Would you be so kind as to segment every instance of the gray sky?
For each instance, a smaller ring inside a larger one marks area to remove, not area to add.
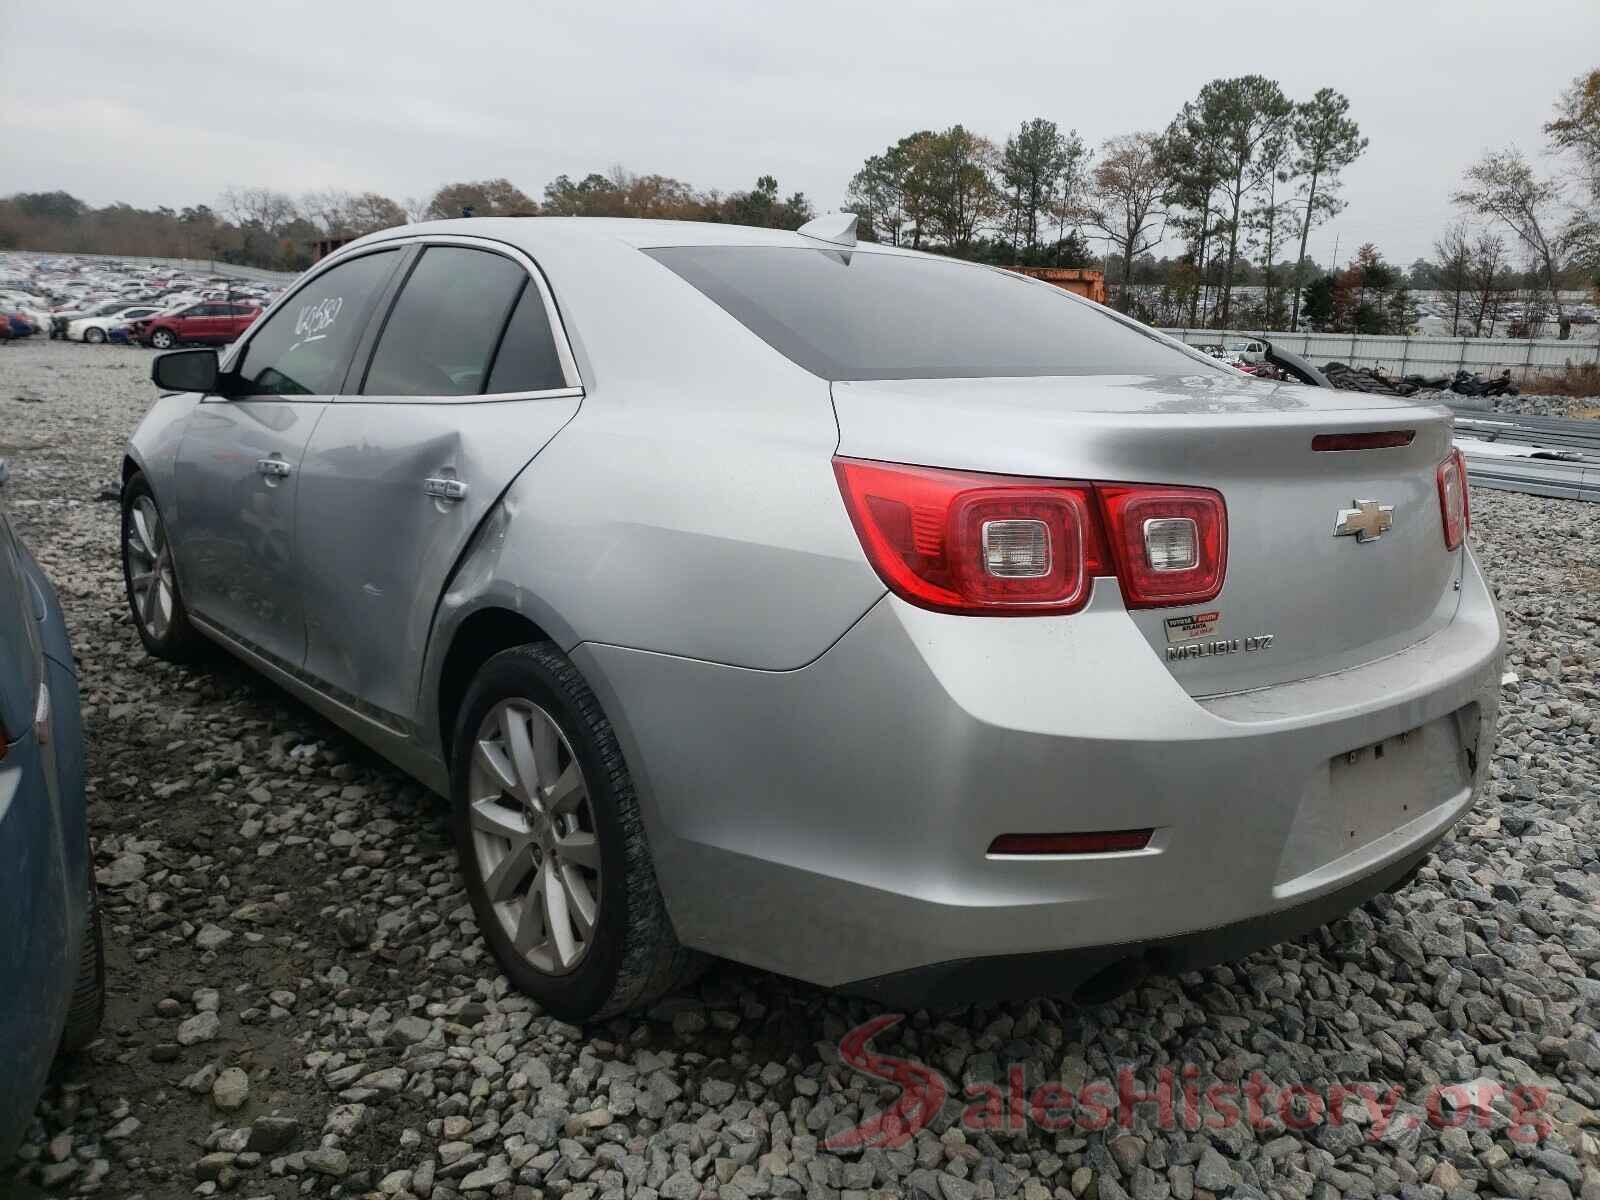
[[[443,182],[505,175],[537,199],[548,179],[621,165],[727,191],[774,173],[784,191],[803,189],[820,212],[837,207],[860,161],[909,131],[960,122],[999,141],[1026,117],[1047,116],[1096,144],[1110,135],[1165,125],[1182,103],[1214,76],[1264,73],[1298,100],[1327,85],[1345,92],[1372,146],[1346,177],[1347,211],[1313,236],[1311,251],[1326,262],[1338,235],[1341,260],[1369,239],[1401,265],[1425,253],[1452,213],[1447,198],[1464,165],[1484,148],[1516,142],[1536,154],[1555,94],[1574,76],[1600,64],[1600,3],[1595,0],[1417,0],[1231,3],[1005,0],[984,3],[854,2],[549,3],[485,0],[454,4],[334,0],[211,5],[65,4],[0,1],[0,93],[7,116],[0,155],[0,193],[65,188],[97,206],[117,199],[142,206],[211,202],[230,183],[296,191],[328,186],[425,196]]]

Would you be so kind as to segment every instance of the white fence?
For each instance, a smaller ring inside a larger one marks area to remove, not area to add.
[[[208,259],[172,258],[120,255],[108,255],[65,252],[11,251],[7,253],[22,257],[45,258],[68,258],[94,261],[159,267],[238,278],[278,285],[285,285],[299,277],[297,272],[280,272]]]
[[[1600,342],[1577,342],[1548,339],[1509,339],[1382,336],[1351,334],[1273,332],[1265,335],[1252,331],[1166,328],[1161,331],[1192,345],[1210,345],[1257,336],[1267,337],[1275,346],[1300,355],[1319,367],[1334,361],[1357,367],[1381,368],[1391,374],[1442,375],[1462,369],[1488,375],[1509,369],[1518,381],[1531,373],[1561,370],[1566,364],[1600,363]]]

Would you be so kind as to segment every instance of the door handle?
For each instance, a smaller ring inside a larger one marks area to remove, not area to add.
[[[424,493],[432,498],[450,501],[461,501],[469,491],[467,483],[457,479],[439,477],[429,477],[424,480]]]
[[[267,478],[287,478],[292,472],[293,468],[291,464],[281,459],[273,458],[264,458],[257,461],[258,472]]]

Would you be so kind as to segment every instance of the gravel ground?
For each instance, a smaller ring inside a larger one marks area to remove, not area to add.
[[[930,1124],[902,1146],[833,1153],[820,1144],[894,1101],[900,1089],[840,1065],[839,1039],[875,1008],[727,964],[649,1013],[580,1029],[553,1020],[504,985],[475,932],[437,805],[418,787],[277,690],[224,661],[194,672],[151,661],[140,649],[122,601],[110,492],[124,438],[152,399],[144,351],[36,343],[0,347],[0,451],[14,463],[8,498],[16,525],[60,587],[80,660],[89,736],[91,821],[108,923],[109,1002],[101,1041],[59,1070],[17,1162],[0,1172],[0,1194],[139,1196],[508,1196],[578,1200],[882,1200],[1211,1200],[1215,1197],[1600,1200],[1600,695],[1597,691],[1600,506],[1490,492],[1475,495],[1476,541],[1506,608],[1512,646],[1493,787],[1410,886],[1307,938],[1204,973],[1152,980],[1118,1002],[1081,1010],[1051,1000],[914,1017],[878,1035],[875,1047],[940,1072],[951,1090]],[[1149,1092],[1165,1067],[1207,1089],[1201,1128],[1144,1103],[1102,1129],[1082,1106],[1072,1121],[1010,1120],[1010,1089],[1130,1077]],[[1337,1123],[1306,1097],[1230,1124],[1208,1089],[1257,1075],[1275,1087],[1374,1084],[1378,1112],[1352,1097]],[[963,1116],[969,1087],[992,1081],[999,1129]]]
[[[1531,394],[1478,397],[1463,396],[1453,392],[1423,391],[1411,398],[1420,403],[1437,403],[1474,404],[1491,413],[1583,419],[1600,419],[1600,397],[1591,396],[1583,397]]]

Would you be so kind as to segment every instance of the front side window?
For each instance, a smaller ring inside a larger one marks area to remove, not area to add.
[[[1188,374],[1220,369],[1058,289],[1013,274],[954,261],[871,252],[763,246],[662,247],[645,251],[709,298],[780,353],[808,371],[829,380]]]
[[[323,273],[298,291],[256,332],[247,345],[239,369],[244,391],[253,394],[298,395],[330,395],[342,388],[344,372],[353,348],[363,329],[370,307],[388,280],[396,261],[396,251],[384,251],[356,257]]]
[[[465,396],[484,392],[493,357],[515,303],[529,279],[520,265],[500,254],[456,246],[432,246],[425,250],[407,280],[383,328],[361,392],[374,396]]]

